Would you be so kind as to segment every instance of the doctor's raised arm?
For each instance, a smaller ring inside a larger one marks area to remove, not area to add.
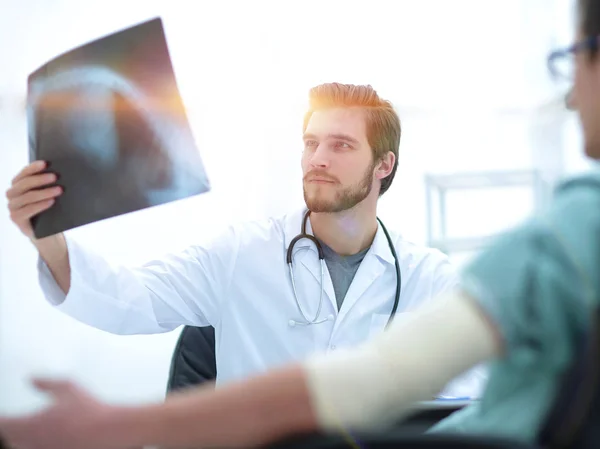
[[[60,186],[47,187],[56,181],[57,177],[55,173],[45,173],[46,165],[45,161],[36,161],[23,168],[13,179],[11,185],[6,194],[11,219],[25,236],[31,240],[54,276],[57,283],[63,292],[68,292],[70,285],[70,271],[67,247],[62,233],[39,240],[35,239],[31,219],[53,206],[57,199],[63,192]]]
[[[44,172],[47,164],[43,161],[36,161],[25,167],[14,179],[6,194],[11,218],[24,235],[28,237],[39,252],[38,268],[40,284],[47,300],[52,304],[78,320],[97,328],[116,334],[134,334],[167,332],[183,324],[202,326],[212,324],[218,319],[219,301],[223,296],[234,253],[235,236],[231,235],[215,240],[212,247],[191,247],[182,253],[172,255],[159,261],[151,261],[138,268],[114,267],[98,255],[83,247],[62,233],[39,239],[35,238],[30,220],[34,216],[53,206],[62,193],[61,187],[49,185],[56,181],[56,174]]]

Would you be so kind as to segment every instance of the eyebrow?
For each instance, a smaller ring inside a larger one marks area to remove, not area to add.
[[[328,139],[333,139],[342,140],[355,144],[359,144],[359,141],[349,135],[340,133],[335,133],[333,134],[329,134],[325,137]],[[312,139],[318,140],[316,135],[308,133],[303,134],[303,140]]]

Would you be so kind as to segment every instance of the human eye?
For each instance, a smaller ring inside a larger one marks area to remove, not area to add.
[[[342,149],[342,150],[346,149],[350,149],[351,147],[347,142],[339,141],[334,143],[334,145],[336,149]]]
[[[309,139],[304,141],[305,148],[308,148],[315,147],[319,144],[314,140],[311,140]]]

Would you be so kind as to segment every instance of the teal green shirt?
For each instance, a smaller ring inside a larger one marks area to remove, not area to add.
[[[470,263],[463,272],[462,280],[464,290],[473,297],[496,325],[504,340],[505,351],[501,358],[491,363],[487,387],[480,401],[452,415],[433,428],[434,432],[460,432],[511,437],[531,442],[537,435],[557,392],[560,376],[572,361],[576,336],[586,331],[592,307],[596,307],[600,288],[600,173],[579,177],[562,184],[556,191],[554,201],[546,212],[530,220],[522,226],[504,234]]]

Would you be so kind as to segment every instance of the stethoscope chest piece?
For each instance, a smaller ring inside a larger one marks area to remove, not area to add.
[[[289,327],[303,326],[305,326],[309,324],[315,324],[322,323],[328,321],[334,322],[335,318],[333,314],[329,314],[325,320],[322,320],[317,323],[318,322],[308,322],[304,323],[296,321],[292,319],[290,319],[288,323]],[[317,316],[318,318],[318,313]]]

